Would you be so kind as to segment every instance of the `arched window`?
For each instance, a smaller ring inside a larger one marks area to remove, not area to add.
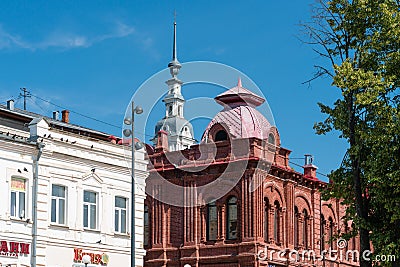
[[[270,210],[268,198],[264,198],[264,240],[267,242],[269,242],[269,216]]]
[[[227,239],[237,239],[237,230],[238,226],[237,213],[237,199],[236,197],[232,197],[228,199],[227,206],[227,228],[226,226],[227,232]]]
[[[295,206],[294,211],[294,244],[295,248],[297,248],[299,244],[298,236],[299,228],[299,212],[297,206]]]
[[[268,143],[274,145],[275,145],[275,138],[274,134],[270,133],[268,137]]]
[[[169,106],[168,115],[171,116],[172,114],[173,107],[171,106]]]
[[[221,141],[228,140],[228,136],[226,131],[224,130],[220,130],[216,133],[214,141],[217,142],[217,141]]]
[[[217,239],[218,221],[216,202],[212,202],[207,205],[207,240],[213,241]]]
[[[275,201],[274,206],[274,239],[276,244],[280,243],[280,226],[281,228],[280,221],[280,205],[278,201]]]
[[[148,207],[146,204],[144,207],[144,246],[147,246],[149,243],[149,212]]]
[[[307,249],[309,245],[308,234],[309,230],[308,232],[308,214],[306,209],[304,209],[303,212],[303,240],[304,248],[306,248]]]
[[[334,223],[332,217],[329,217],[329,242],[329,246],[332,250],[333,248],[333,244],[334,228]]]
[[[323,215],[321,213],[320,222],[320,238],[321,240],[320,249],[321,254],[322,252],[325,248],[325,235],[326,221]]]

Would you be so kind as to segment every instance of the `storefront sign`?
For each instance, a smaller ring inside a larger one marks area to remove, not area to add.
[[[74,262],[78,262],[81,263],[82,261],[82,257],[85,255],[89,255],[91,258],[91,263],[105,266],[108,264],[109,260],[109,256],[106,254],[105,253],[101,254],[91,253],[87,252],[83,252],[83,249],[79,248],[75,248],[74,251]]]
[[[5,241],[0,241],[0,256],[7,257],[18,258],[19,255],[27,255],[29,254],[29,250],[30,244],[26,243],[13,242]]]

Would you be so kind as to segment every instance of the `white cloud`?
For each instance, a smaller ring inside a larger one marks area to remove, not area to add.
[[[135,31],[134,27],[126,25],[126,24],[119,22],[117,22],[116,25],[115,29],[111,33],[98,36],[94,38],[93,37],[92,43],[95,43],[103,41],[109,39],[118,38],[122,38],[130,35],[134,33],[135,33]]]
[[[30,48],[29,44],[24,42],[19,36],[11,34],[4,30],[4,29],[0,23],[0,49],[15,47],[27,49],[31,49]]]
[[[44,49],[52,47],[59,48],[69,49],[70,48],[87,47],[91,45],[88,41],[87,37],[78,35],[71,34],[53,33],[45,39],[45,40],[34,45],[35,49]]]
[[[0,50],[3,49],[17,48],[22,49],[37,50],[51,48],[73,49],[74,48],[84,48],[89,47],[95,44],[109,39],[122,38],[131,35],[135,33],[134,27],[125,24],[120,22],[117,22],[115,27],[111,32],[100,35],[94,36],[87,36],[79,34],[74,33],[64,32],[60,30],[55,31],[47,36],[41,41],[37,42],[31,42],[24,40],[19,36],[8,32],[0,25]]]

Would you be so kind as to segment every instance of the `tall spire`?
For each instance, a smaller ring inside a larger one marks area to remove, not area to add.
[[[174,11],[174,31],[173,46],[173,55],[172,60],[174,61],[178,61],[177,58],[176,40],[176,11]]]
[[[169,62],[168,67],[170,68],[170,72],[173,78],[177,78],[176,77],[179,72],[180,67],[181,69],[181,65],[179,62],[177,58],[177,51],[176,32],[176,24],[177,26],[176,19],[176,12],[174,12],[174,26],[173,45],[173,52],[172,61]]]
[[[156,146],[158,142],[158,138],[160,138],[158,134],[160,130],[166,131],[168,134],[168,141],[169,151],[173,151],[185,149],[196,143],[194,136],[193,127],[189,121],[184,118],[184,108],[185,100],[181,92],[183,82],[177,78],[181,65],[177,58],[176,26],[176,12],[174,15],[174,28],[172,58],[168,65],[172,77],[165,82],[168,86],[168,91],[163,100],[165,104],[165,116],[157,122],[155,129],[155,135],[152,140]]]

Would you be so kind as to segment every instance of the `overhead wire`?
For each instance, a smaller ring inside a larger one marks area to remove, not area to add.
[[[42,105],[40,105],[35,101],[31,98],[28,98],[29,101],[33,103],[33,104],[39,108],[45,113],[49,112],[47,111],[49,110],[45,110],[40,106]]]
[[[72,113],[76,114],[83,117],[103,124],[116,128],[121,129],[121,127],[111,123],[103,121],[98,119],[69,109],[63,106],[54,103],[50,101],[33,94],[30,91],[30,95],[34,97],[39,100],[43,101],[49,104],[57,107],[63,109],[67,109]],[[153,137],[154,136],[150,135],[140,132],[135,131],[136,134],[138,134],[149,137]],[[303,168],[303,166],[294,162],[289,160],[289,164],[290,163],[298,167]],[[43,112],[48,112],[43,109],[37,102],[32,100],[32,102],[40,108],[41,108]],[[329,178],[329,176],[323,173],[317,171],[316,173],[325,177]],[[296,160],[304,159],[305,158],[290,158]],[[18,97],[16,103],[17,104],[21,98],[22,97]]]
[[[298,167],[303,168],[305,167],[301,165],[289,160],[289,164],[290,163]],[[317,171],[316,173],[328,178],[329,178],[329,176],[320,172]],[[293,157],[292,159],[294,159]]]
[[[61,109],[68,109],[70,112],[85,118],[101,123],[118,129],[121,129],[121,126],[118,126],[114,124],[100,120],[96,118],[83,114],[79,112],[74,111],[65,107],[54,103],[48,100],[42,98],[38,96],[31,93],[29,94],[34,97],[36,97],[35,98],[45,102]],[[139,134],[140,135],[149,137],[153,137],[153,135],[146,134],[141,132],[135,131],[135,134]]]

